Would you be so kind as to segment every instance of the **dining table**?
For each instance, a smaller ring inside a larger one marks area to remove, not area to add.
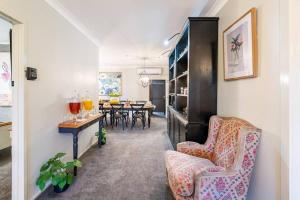
[[[148,128],[150,128],[151,124],[151,116],[156,107],[155,105],[151,104],[145,104],[143,108],[140,109],[142,109],[146,111],[147,111]],[[109,104],[104,103],[103,105],[103,103],[99,103],[100,109],[101,109],[105,111],[109,111],[111,114],[112,110],[112,106]],[[131,111],[132,109],[130,104],[126,104],[125,102],[123,109],[127,111]]]

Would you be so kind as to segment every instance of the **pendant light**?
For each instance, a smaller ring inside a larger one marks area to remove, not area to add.
[[[138,80],[139,85],[140,85],[144,88],[148,87],[151,83],[151,80],[149,76],[147,74],[145,69],[144,71],[139,74],[139,82]],[[144,58],[144,69],[146,66],[146,59],[148,58],[144,57],[143,60]]]

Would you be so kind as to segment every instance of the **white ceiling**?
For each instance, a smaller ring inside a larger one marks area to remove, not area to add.
[[[108,1],[100,0],[58,0],[61,6],[72,15],[73,19],[80,23],[89,32],[90,36],[99,41],[100,57],[100,67],[131,66],[140,67],[144,62],[142,57],[149,57],[146,61],[146,65],[151,65],[160,66],[167,65],[167,57],[161,57],[161,53],[169,47],[164,46],[163,41],[178,32],[180,32],[185,21],[190,16],[198,16],[208,0],[112,0]]]

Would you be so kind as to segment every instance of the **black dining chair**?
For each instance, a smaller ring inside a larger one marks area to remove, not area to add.
[[[136,104],[146,104],[148,102],[146,101],[136,101]]]
[[[145,128],[146,118],[146,113],[144,107],[145,104],[131,104],[132,116],[132,124],[131,128],[133,128],[135,125],[138,119],[140,119],[142,123],[143,129]]]
[[[124,105],[123,114],[126,115],[127,115],[126,118],[127,123],[131,122],[130,121],[130,110],[126,109],[125,110],[125,106],[128,101],[119,101],[121,102],[119,103]]]
[[[103,105],[105,105],[103,103],[99,103],[99,111],[104,115],[104,119],[106,124],[106,126],[108,126],[107,119],[107,115],[110,114],[110,111],[104,109]]]
[[[119,121],[121,120],[122,124],[122,128],[124,131],[124,127],[125,123],[127,128],[128,127],[127,120],[128,115],[127,112],[124,112],[124,104],[111,104],[112,110],[112,129],[115,123],[116,127],[117,126]]]

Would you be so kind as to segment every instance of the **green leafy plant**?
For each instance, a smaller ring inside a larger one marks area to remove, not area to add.
[[[75,167],[80,167],[82,166],[80,161],[76,159],[65,163],[61,161],[61,158],[65,156],[67,154],[63,153],[58,153],[52,158],[50,158],[45,164],[44,163],[40,169],[40,174],[36,182],[36,184],[39,188],[42,191],[45,187],[47,182],[50,181],[53,186],[57,186],[61,189],[63,189],[68,183],[68,185],[72,184],[73,180],[73,174],[69,171]]]
[[[106,144],[106,136],[107,132],[105,128],[102,128],[101,133],[101,144]],[[99,132],[96,132],[95,135],[96,136],[99,138],[100,134],[99,136]]]

